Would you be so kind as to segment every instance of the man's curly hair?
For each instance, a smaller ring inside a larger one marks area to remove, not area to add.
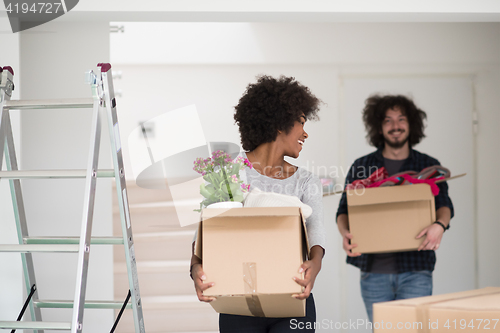
[[[235,111],[234,118],[239,128],[242,145],[245,151],[252,151],[261,144],[275,141],[279,130],[288,134],[294,125],[295,121],[299,121],[302,114],[309,120],[316,120],[320,118],[317,115],[321,101],[311,93],[309,89],[298,82],[292,77],[280,76],[278,79],[265,75],[257,77],[257,82],[248,85],[245,92],[235,107]]]
[[[427,117],[426,113],[417,107],[412,100],[402,95],[388,95],[384,96],[376,95],[371,95],[365,102],[365,106],[363,110],[363,120],[367,133],[366,138],[371,145],[378,148],[384,144],[384,138],[382,132],[382,126],[387,110],[395,108],[399,108],[403,114],[407,117],[409,125],[409,137],[408,142],[411,147],[417,144],[425,137],[424,130],[425,126],[424,121]]]

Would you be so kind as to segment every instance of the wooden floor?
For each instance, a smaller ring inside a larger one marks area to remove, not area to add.
[[[140,290],[143,306],[145,328],[147,333],[165,333],[169,332],[188,333],[209,333],[218,332],[218,315],[209,304],[199,302],[194,291],[193,283],[189,276],[191,249],[195,226],[180,227],[174,209],[171,205],[171,199],[168,190],[155,190],[139,188],[135,183],[128,182],[127,186]],[[125,299],[129,288],[123,247],[114,246],[114,299]],[[134,333],[132,310],[126,310],[123,315],[115,332],[120,333]],[[115,236],[121,236],[121,227],[118,207],[116,197],[113,192],[113,232]]]

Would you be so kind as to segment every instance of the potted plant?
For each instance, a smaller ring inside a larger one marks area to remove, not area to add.
[[[244,198],[243,194],[249,191],[250,185],[243,183],[239,176],[239,172],[246,167],[252,168],[252,164],[248,160],[240,156],[233,160],[230,155],[220,150],[213,152],[211,157],[205,159],[201,158],[197,158],[194,162],[193,170],[201,174],[207,183],[200,185],[200,194],[205,198],[200,204],[200,210],[209,206],[218,208],[227,207],[242,207],[241,203]]]

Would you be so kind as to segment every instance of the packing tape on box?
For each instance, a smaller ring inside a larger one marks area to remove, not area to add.
[[[256,263],[252,262],[243,263],[243,279],[245,291],[245,298],[249,309],[253,316],[260,317],[265,317],[264,313],[261,306],[260,301],[257,295],[257,284]]]
[[[500,292],[487,292],[485,291],[477,294],[460,297],[452,297],[444,299],[437,301],[433,301],[417,305],[416,307],[417,315],[417,322],[421,322],[423,324],[422,327],[418,327],[418,333],[430,333],[431,331],[429,325],[425,325],[429,322],[429,311],[431,306],[436,304],[445,302],[465,299],[478,297],[488,295],[500,294]]]

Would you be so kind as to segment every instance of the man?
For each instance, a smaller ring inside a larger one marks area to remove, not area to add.
[[[439,247],[444,231],[449,228],[449,223],[453,215],[453,206],[448,194],[448,187],[445,181],[439,184],[440,193],[435,197],[436,222],[421,231],[416,238],[425,238],[417,251],[376,254],[364,254],[356,253],[356,244],[350,244],[352,236],[349,232],[349,225],[346,193],[342,195],[337,214],[338,229],[343,239],[343,248],[347,254],[347,262],[361,269],[361,292],[369,319],[372,322],[372,303],[432,295],[432,274],[436,261],[435,252]],[[414,102],[404,96],[380,96],[376,95],[366,99],[363,117],[369,143],[378,149],[374,152],[358,159],[354,162],[346,178],[346,185],[358,179],[367,178],[375,170],[384,166],[390,176],[399,172],[412,170],[418,172],[427,167],[439,164],[438,160],[414,150],[413,146],[419,143],[424,136],[424,121],[427,113],[417,108]]]

